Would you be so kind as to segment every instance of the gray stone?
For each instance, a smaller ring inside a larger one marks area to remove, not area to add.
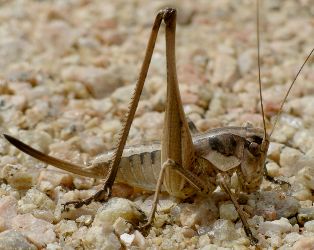
[[[5,232],[0,233],[0,250],[15,250],[19,249],[28,250],[35,250],[37,249],[34,245],[29,243],[25,237],[20,233],[15,231],[3,231]]]
[[[299,224],[304,225],[305,222],[314,220],[314,207],[309,207],[305,208],[299,208],[298,212],[297,219],[299,223]]]

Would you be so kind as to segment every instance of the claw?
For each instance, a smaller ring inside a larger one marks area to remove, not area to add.
[[[70,201],[63,204],[63,211],[69,211],[68,205],[69,206],[73,204],[76,209],[81,207],[84,205],[88,205],[93,201],[107,201],[111,196],[111,187],[109,187],[105,184],[103,188],[95,193],[95,194],[86,199],[79,201]]]

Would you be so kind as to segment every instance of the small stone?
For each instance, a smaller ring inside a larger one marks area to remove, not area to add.
[[[299,249],[306,250],[313,250],[314,242],[314,238],[312,237],[303,237],[300,239],[294,244],[292,249],[295,250],[301,250]]]
[[[45,249],[48,250],[62,250],[62,248],[59,243],[51,243],[47,244],[47,245]]]
[[[308,232],[314,232],[314,220],[310,221],[308,221],[304,223],[304,229]]]
[[[19,132],[19,139],[25,143],[44,153],[48,153],[48,149],[50,144],[51,144],[52,140],[51,136],[47,133],[43,131],[39,131],[35,132],[25,131],[23,130]]]
[[[255,58],[256,50],[251,49],[247,49],[249,50],[246,50],[238,56],[238,60],[239,70],[241,74],[241,75],[245,76],[252,68],[253,67],[255,62]]]
[[[49,210],[53,211],[55,207],[55,203],[45,194],[34,188],[33,188],[29,190],[28,190],[26,194],[23,198],[18,201],[18,212],[21,213],[29,213],[36,209],[41,210],[49,211]]]
[[[206,234],[199,236],[199,243],[198,241],[199,247],[204,247],[210,244],[211,242],[211,241],[208,235]]]
[[[266,239],[267,241],[268,242],[269,242],[272,249],[276,249],[280,247],[282,244],[282,240],[281,235],[274,234],[270,234],[272,235]]]
[[[76,189],[82,190],[83,189],[91,189],[95,183],[95,179],[91,178],[75,176],[75,178],[73,178],[73,183]]]
[[[45,182],[49,182],[51,184],[51,188],[49,189],[52,189],[58,186],[63,186],[70,187],[73,183],[73,178],[71,174],[59,171],[59,170],[54,171],[50,170],[41,170],[37,181],[39,183]],[[43,192],[48,190],[40,190],[43,191]]]
[[[191,238],[195,236],[196,236],[196,232],[192,229],[187,227],[183,227],[182,231],[182,235],[186,238]]]
[[[87,232],[81,240],[85,249],[119,249],[121,248],[121,244],[119,240],[115,234],[107,227],[106,228],[101,226],[94,226],[90,228],[89,228]]]
[[[7,231],[0,233],[0,250],[15,250],[19,249],[28,250],[36,250],[37,248],[36,246],[28,242],[26,238],[19,232],[9,230],[11,231]]]
[[[213,75],[212,78],[212,82],[215,84],[221,84],[221,85],[229,87],[233,82],[236,78],[237,74],[237,63],[235,59],[229,55],[221,53],[217,53],[217,58],[213,61],[215,62]]]
[[[19,190],[23,190],[31,188],[34,184],[36,176],[32,172],[26,171],[25,170],[23,166],[19,164],[6,164],[1,170],[1,178],[5,179],[9,185],[10,185],[14,188]]]
[[[141,249],[145,249],[147,244],[146,245],[146,240],[145,238],[140,231],[136,230],[135,229],[134,236],[135,234],[134,245],[139,247]]]
[[[201,200],[201,201],[193,203],[193,204],[184,203],[179,205],[181,209],[180,216],[180,221],[183,226],[192,227],[196,225],[206,225],[214,220],[218,217],[218,210],[214,203],[213,202],[209,202],[205,200]]]
[[[85,226],[81,226],[70,236],[72,237],[67,238],[70,242],[67,243],[73,248],[77,248],[82,247],[83,249],[83,242],[88,232],[89,228]],[[65,247],[61,248],[64,249],[64,248]]]
[[[80,146],[81,150],[91,156],[94,156],[101,153],[105,152],[106,147],[102,138],[98,136],[95,136],[87,134],[82,134],[80,138]]]
[[[12,228],[22,233],[33,243],[38,247],[44,247],[46,244],[55,242],[56,240],[56,236],[54,230],[54,226],[51,224],[43,220],[35,218],[33,215],[29,214],[24,214],[22,215],[18,215],[12,219]]]
[[[80,224],[79,225],[89,226],[93,221],[93,217],[90,215],[83,215],[76,219],[76,222]]]
[[[0,218],[2,218],[1,227],[4,230],[11,228],[12,219],[17,215],[17,201],[14,197],[10,196],[5,196],[0,199]]]
[[[279,162],[280,158],[280,153],[284,146],[283,144],[274,142],[271,142],[269,146],[267,157],[271,159],[273,161],[277,163]]]
[[[279,166],[276,162],[272,161],[271,161],[267,163],[266,166],[268,175],[272,177],[278,177],[280,175],[279,172],[280,167]]]
[[[230,220],[234,222],[235,221],[238,219],[238,213],[235,208],[233,203],[224,203],[220,205],[219,209],[220,217],[221,219]]]
[[[261,224],[258,229],[260,233],[270,237],[274,234],[279,234],[291,232],[292,228],[293,229],[291,224],[290,224],[288,219],[284,218],[279,219],[281,220],[270,221],[266,221]]]
[[[270,213],[274,213],[274,219],[279,219],[282,217],[288,218],[294,216],[298,211],[299,206],[298,200],[283,193],[272,191],[263,191],[263,192],[252,194],[252,198],[257,202],[253,205],[255,208],[255,214],[263,216],[265,218],[269,218]]]
[[[313,166],[306,166],[297,173],[297,181],[301,183],[307,188],[311,190],[314,190],[314,170]]]
[[[314,207],[309,207],[305,208],[299,208],[297,218],[298,222],[302,225],[304,225],[304,223],[310,221],[314,220]]]
[[[120,234],[120,239],[125,246],[127,247],[131,246],[135,238],[135,235],[134,234],[130,234],[125,233],[121,235]]]
[[[75,222],[76,221],[66,220],[62,220],[57,224],[55,226],[55,231],[58,235],[62,235],[63,237],[67,237],[68,235],[72,235],[74,232],[78,230],[78,228]]]
[[[312,194],[311,190],[310,190],[300,183],[295,183],[292,187],[292,196],[299,200],[300,201],[308,200],[312,198]]]
[[[143,215],[138,208],[135,203],[132,202],[126,199],[114,197],[107,202],[98,210],[93,223],[93,226],[100,226],[104,224],[109,224],[113,225],[116,220],[120,217],[121,217],[128,221],[132,222],[137,223],[138,221],[143,219]]]
[[[131,228],[131,224],[127,222],[124,218],[118,217],[120,218],[117,218],[113,225],[113,228],[116,234],[121,235],[125,233],[128,233],[129,232]]]
[[[299,164],[297,164],[299,160],[303,157],[303,153],[296,149],[295,149],[288,147],[283,147],[281,151],[279,165],[283,167],[280,168],[280,175],[286,176],[289,177],[295,175],[299,170]]]
[[[240,236],[239,235],[235,229],[235,227],[233,223],[231,221],[227,220],[219,219],[214,223],[212,231],[209,232],[209,235],[214,237],[213,238],[214,243],[218,243],[222,241],[231,241],[236,239]]]
[[[302,238],[304,237],[302,236],[297,232],[292,232],[287,234],[286,235],[284,239],[284,242],[291,246],[292,245],[297,241]]]
[[[112,93],[110,97],[112,102],[112,103],[117,104],[121,103],[126,104],[130,101],[131,95],[133,92],[135,88],[135,85],[129,85],[127,86],[121,87],[117,89]],[[143,96],[145,96],[145,92],[144,91]]]
[[[62,73],[63,80],[78,81],[84,83],[86,87],[91,93],[95,98],[103,98],[111,93],[123,83],[120,79],[118,71],[117,73],[115,68],[111,68],[105,69],[97,67],[87,66],[89,67],[77,66],[70,66],[72,67],[65,68]]]

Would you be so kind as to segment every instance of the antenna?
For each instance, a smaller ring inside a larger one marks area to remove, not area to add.
[[[264,148],[265,142],[267,135],[265,117],[263,103],[262,93],[261,74],[261,70],[260,65],[261,67],[260,58],[260,20],[259,5],[259,0],[257,0],[256,9],[256,14],[257,12],[256,19],[256,30],[257,42],[258,60],[257,58],[258,66],[258,74],[259,88],[259,92],[261,107],[262,116],[263,120],[264,136],[263,135],[262,149]]]
[[[309,59],[313,53],[314,52],[314,48],[313,48],[307,57],[298,71],[287,92],[282,102],[279,110],[277,114],[276,119],[273,126],[272,131],[271,130],[270,136],[272,135],[276,125],[277,125],[279,119],[282,112],[282,110],[284,103],[285,103],[288,96],[293,86],[301,72],[304,66]]]

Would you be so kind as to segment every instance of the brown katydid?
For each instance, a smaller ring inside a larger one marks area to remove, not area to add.
[[[230,197],[236,208],[243,223],[244,228],[252,243],[256,243],[256,239],[253,235],[247,222],[245,215],[237,201],[236,196],[230,188],[230,176],[235,172],[238,176],[242,191],[251,193],[259,189],[263,176],[264,166],[270,138],[266,130],[261,91],[260,68],[259,64],[259,78],[261,105],[264,128],[242,127],[229,127],[214,129],[202,134],[196,134],[192,136],[194,130],[193,124],[188,122],[183,110],[176,73],[175,48],[176,10],[168,8],[158,13],[154,22],[143,63],[122,131],[117,148],[100,156],[87,168],[46,155],[8,135],[3,135],[8,141],[24,152],[42,161],[59,168],[84,176],[105,179],[104,187],[93,196],[86,200],[70,202],[64,205],[74,204],[75,208],[88,204],[94,200],[107,200],[111,194],[111,188],[115,180],[146,189],[155,191],[154,201],[151,213],[145,226],[152,224],[157,206],[158,196],[163,184],[165,191],[174,196],[181,198],[186,198],[198,191],[209,194],[219,185]],[[156,143],[149,146],[142,146],[126,148],[125,146],[131,124],[134,117],[152,56],[159,28],[163,20],[166,27],[167,90],[167,99],[162,139],[160,144]],[[300,69],[281,105],[280,112],[288,94],[302,68],[313,52],[313,49]],[[146,179],[129,173],[141,171],[146,168]],[[259,61],[259,43],[258,45],[258,65]],[[257,35],[259,26],[257,23]]]

